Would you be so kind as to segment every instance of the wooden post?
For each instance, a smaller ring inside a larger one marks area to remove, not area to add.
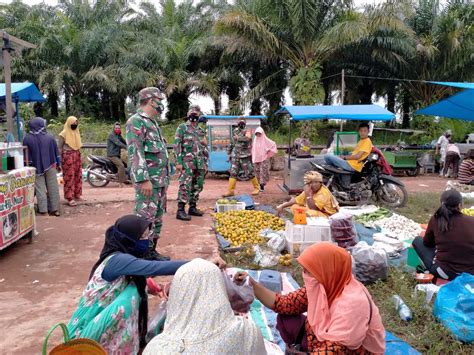
[[[341,105],[344,105],[345,87],[344,69],[342,69],[341,74]],[[340,125],[340,130],[342,133],[343,129],[343,120],[341,120]]]
[[[7,119],[7,129],[8,133],[13,134],[13,115],[12,104],[11,81],[11,71],[10,52],[12,49],[10,46],[9,35],[5,32],[3,32],[3,45],[2,50],[4,70],[5,88],[6,90],[5,103]]]

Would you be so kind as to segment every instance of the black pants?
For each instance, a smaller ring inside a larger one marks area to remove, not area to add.
[[[457,178],[459,165],[460,159],[459,155],[456,153],[450,152],[448,153],[447,153],[443,171],[443,175],[447,175],[449,168],[453,169],[452,170],[453,178]]]
[[[449,272],[440,268],[434,261],[435,256],[436,248],[426,247],[423,242],[423,237],[416,237],[412,244],[416,252],[429,272],[435,276],[435,277],[445,279],[452,280],[458,276],[456,273]]]

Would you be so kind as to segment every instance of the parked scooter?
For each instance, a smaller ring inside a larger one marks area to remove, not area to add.
[[[334,196],[341,204],[350,205],[359,205],[366,204],[370,199],[374,199],[382,204],[393,208],[406,206],[408,198],[408,193],[403,183],[398,179],[390,175],[383,174],[382,169],[378,163],[380,156],[376,153],[371,153],[364,162],[364,166],[361,172],[350,172],[328,165],[321,165],[312,163],[315,169],[323,175],[324,182]],[[350,176],[350,185],[345,184],[342,176]]]
[[[92,164],[87,167],[86,172],[86,178],[89,184],[93,187],[103,187],[107,186],[111,182],[119,182],[118,177],[118,171],[116,166],[107,157],[101,156],[89,155],[87,159]],[[125,183],[130,183],[130,178],[126,163],[124,162],[125,167],[128,181]]]

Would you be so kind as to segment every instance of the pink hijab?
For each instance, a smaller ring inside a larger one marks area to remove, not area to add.
[[[305,269],[303,276],[308,298],[308,321],[318,341],[331,341],[347,347],[353,351],[363,346],[370,353],[381,354],[385,353],[385,332],[378,309],[365,287],[352,276],[351,269],[351,258],[347,251],[330,243],[319,243],[307,248],[297,260]]]
[[[277,153],[277,148],[276,143],[268,138],[267,137],[264,131],[260,126],[254,131],[257,133],[261,133],[261,137],[257,137],[256,133],[252,146],[252,163],[258,163],[262,162],[271,157]]]

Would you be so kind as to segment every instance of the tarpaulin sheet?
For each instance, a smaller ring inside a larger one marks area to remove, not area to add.
[[[282,106],[275,114],[289,114],[291,120],[306,120],[329,119],[357,120],[378,121],[390,121],[395,118],[395,114],[378,105],[371,104],[367,105],[348,105],[334,106],[330,105],[310,106]]]

